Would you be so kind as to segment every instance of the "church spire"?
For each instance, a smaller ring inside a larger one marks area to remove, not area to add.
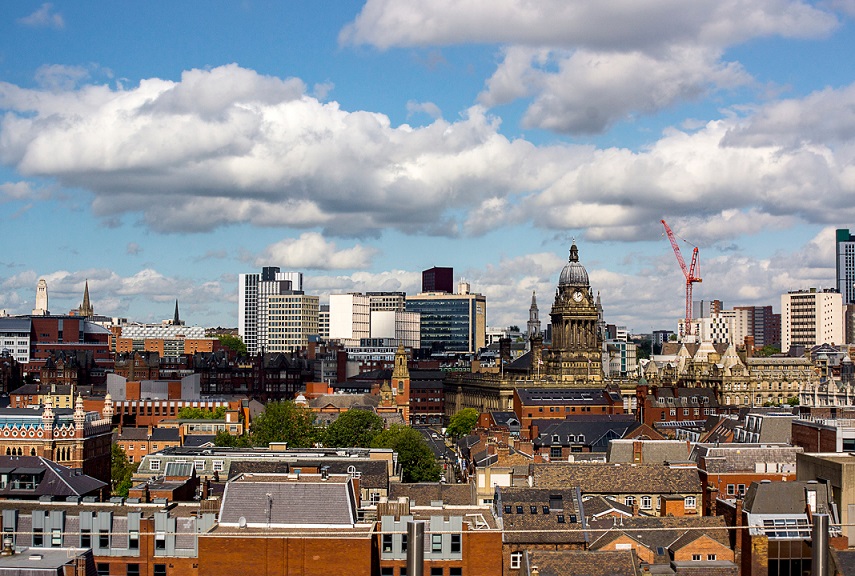
[[[91,305],[90,300],[88,284],[88,278],[85,283],[83,301],[78,311],[79,315],[85,318],[90,318],[94,316],[94,311]]]
[[[175,304],[173,323],[175,325],[180,325],[179,310],[178,303],[178,299],[176,299]]]

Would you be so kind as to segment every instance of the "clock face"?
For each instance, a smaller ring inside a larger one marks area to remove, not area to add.
[[[577,302],[579,302],[582,300],[583,296],[583,295],[580,291],[576,291],[573,295],[573,299]]]

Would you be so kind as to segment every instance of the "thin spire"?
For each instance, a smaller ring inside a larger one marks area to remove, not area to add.
[[[175,307],[173,323],[174,325],[178,325],[180,324],[179,311],[178,303],[178,299],[176,299],[175,303]]]
[[[571,262],[578,262],[579,260],[578,250],[574,239],[574,241],[570,249],[570,253],[569,260]]]
[[[89,310],[90,308],[90,301],[88,283],[88,278],[85,283],[84,295],[83,300],[83,306],[84,310]]]

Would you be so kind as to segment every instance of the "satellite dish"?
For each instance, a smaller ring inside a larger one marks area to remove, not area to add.
[[[241,516],[238,521],[239,527],[240,528],[246,528],[247,522],[246,518],[243,516]]]

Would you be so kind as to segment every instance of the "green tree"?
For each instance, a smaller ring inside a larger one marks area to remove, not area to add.
[[[272,442],[286,442],[289,448],[308,447],[312,446],[319,436],[319,431],[314,425],[314,415],[311,410],[304,406],[298,405],[291,401],[275,401],[267,404],[264,411],[253,420],[251,428],[251,443],[255,446],[266,446]]]
[[[238,336],[229,334],[221,334],[216,336],[221,344],[225,347],[236,352],[241,355],[246,355],[247,351],[246,346],[242,339]]]
[[[224,419],[227,408],[226,406],[218,406],[213,410],[209,410],[201,408],[189,407],[182,407],[178,412],[178,419],[208,419],[215,420]]]
[[[799,398],[798,396],[794,396],[789,398],[788,397],[787,404],[792,407],[799,406],[800,404]]]
[[[339,415],[337,419],[328,427],[324,435],[324,445],[332,447],[370,447],[373,440],[384,428],[383,419],[375,413],[365,410],[355,410],[351,409]]]
[[[446,434],[451,437],[456,439],[471,433],[477,423],[479,415],[478,411],[473,408],[466,408],[451,416],[449,421],[449,425],[446,430]]]
[[[214,441],[215,446],[222,447],[238,447],[242,448],[251,447],[252,445],[249,435],[245,434],[239,435],[232,435],[225,431],[220,430],[216,435]]]
[[[129,490],[132,485],[131,478],[138,467],[140,463],[130,464],[124,451],[118,444],[112,444],[111,453],[111,491],[113,495],[127,497]]]
[[[756,350],[754,354],[757,357],[768,357],[780,353],[780,349],[776,347],[770,345],[766,345],[761,348]]]
[[[435,482],[439,480],[441,475],[441,469],[434,456],[421,433],[405,425],[392,425],[389,429],[385,430],[377,435],[372,443],[372,447],[393,449],[398,454],[398,462],[401,467],[401,480],[406,483],[417,482]]]

